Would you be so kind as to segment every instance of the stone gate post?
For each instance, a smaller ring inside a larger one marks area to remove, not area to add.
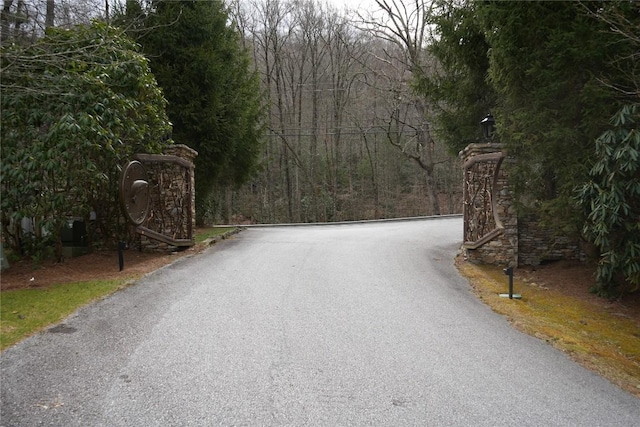
[[[196,224],[196,207],[195,200],[196,196],[195,191],[195,184],[194,161],[198,154],[197,151],[183,144],[173,144],[165,149],[165,153],[163,154],[176,156],[186,160],[191,163],[190,183],[189,187],[191,191],[191,202],[190,206],[191,210],[191,224],[192,230],[195,230]]]
[[[459,153],[463,166],[464,175],[463,188],[464,238],[463,249],[471,262],[518,266],[518,219],[512,194],[509,188],[507,172],[502,166],[506,158],[506,154],[501,144],[491,143],[473,143]]]
[[[144,222],[135,229],[140,236],[140,247],[149,250],[163,250],[178,247],[186,247],[194,245],[195,219],[195,187],[194,160],[197,155],[196,151],[183,144],[176,144],[165,148],[164,154],[135,154],[134,158],[142,163],[146,169],[149,185],[149,207],[148,214]]]

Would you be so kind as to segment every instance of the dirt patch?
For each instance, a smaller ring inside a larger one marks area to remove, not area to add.
[[[124,250],[124,271],[119,271],[118,251],[99,251],[74,258],[68,259],[61,263],[46,261],[37,266],[30,260],[23,260],[11,262],[9,268],[0,274],[0,290],[45,287],[55,284],[95,280],[126,279],[134,279],[140,277],[172,262],[179,258],[197,253],[203,250],[209,244],[200,244],[182,251],[171,253],[145,253],[132,249]]]

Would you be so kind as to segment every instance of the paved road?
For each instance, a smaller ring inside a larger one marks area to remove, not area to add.
[[[575,364],[543,342],[516,332],[500,317],[478,302],[451,263],[460,241],[460,218],[327,226],[250,229],[199,256],[183,259],[113,296],[78,312],[53,330],[36,336],[2,353],[2,426],[211,426],[215,425],[368,426],[636,426],[640,420],[640,400]]]

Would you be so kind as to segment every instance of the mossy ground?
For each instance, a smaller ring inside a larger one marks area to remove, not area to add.
[[[577,362],[601,375],[622,388],[640,397],[640,323],[637,319],[609,309],[590,298],[577,298],[574,294],[562,292],[561,284],[552,288],[533,282],[526,282],[519,278],[516,271],[514,282],[514,292],[522,295],[522,299],[501,298],[499,294],[507,292],[508,280],[501,267],[473,264],[458,259],[458,269],[470,282],[478,296],[496,312],[506,316],[516,328],[545,341],[567,354]]]

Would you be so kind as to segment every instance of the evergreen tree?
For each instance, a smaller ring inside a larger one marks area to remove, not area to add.
[[[640,5],[624,0],[605,2],[450,2],[443,0],[432,19],[436,33],[431,49],[440,62],[440,76],[420,79],[418,88],[443,104],[441,129],[451,148],[458,149],[467,142],[464,135],[472,135],[459,120],[478,107],[495,105],[494,111],[498,124],[498,137],[515,161],[508,164],[521,213],[532,213],[567,232],[582,232],[601,250],[595,291],[603,295],[611,295],[623,278],[635,288],[640,287],[640,264],[638,240],[638,171],[639,141],[637,129],[640,95],[637,62],[639,53]],[[576,204],[576,188],[581,202]]]
[[[241,47],[241,38],[231,23],[222,1],[177,1],[155,0],[147,4],[146,17],[143,21],[144,31],[136,31],[138,39],[151,62],[151,68],[168,101],[167,113],[173,125],[173,138],[176,143],[183,143],[198,151],[196,162],[196,199],[197,219],[201,222],[214,187],[238,185],[246,180],[257,167],[260,140],[262,131],[262,113],[259,81],[256,74],[251,71],[249,54]],[[130,11],[136,5],[130,1],[128,6]]]
[[[479,141],[481,137],[479,123],[484,116],[494,109],[496,101],[496,95],[487,78],[488,74],[489,62],[487,54],[489,47],[476,13],[475,1],[466,1],[454,3],[447,0],[434,1],[433,13],[429,18],[437,35],[431,42],[428,50],[438,60],[438,65],[432,74],[418,75],[416,81],[416,89],[433,102],[436,109],[437,132],[439,139],[443,141],[452,153],[456,154],[469,143]]]
[[[581,227],[581,218],[573,198],[574,188],[587,180],[595,140],[607,125],[607,120],[620,106],[609,88],[601,83],[601,76],[611,72],[610,56],[622,47],[612,44],[613,35],[604,33],[608,26],[589,17],[589,11],[600,7],[598,3],[583,5],[573,2],[453,2],[442,0],[434,10],[432,20],[436,34],[430,48],[439,61],[439,69],[435,76],[425,76],[418,81],[418,88],[440,104],[442,110],[438,117],[440,132],[450,148],[456,152],[470,142],[479,140],[479,121],[489,110],[496,116],[498,137],[517,161],[510,165],[512,181],[522,209],[529,208],[560,226],[577,232]]]
[[[582,220],[573,198],[574,188],[586,181],[591,160],[594,155],[594,141],[607,125],[607,120],[619,108],[610,90],[602,85],[598,78],[609,71],[608,57],[615,48],[603,25],[589,17],[583,6],[575,2],[478,2],[478,15],[482,22],[489,46],[489,78],[498,95],[499,107],[496,112],[499,136],[516,160],[511,175],[519,200],[527,207],[568,231],[580,229]],[[598,8],[597,2],[585,7]]]

